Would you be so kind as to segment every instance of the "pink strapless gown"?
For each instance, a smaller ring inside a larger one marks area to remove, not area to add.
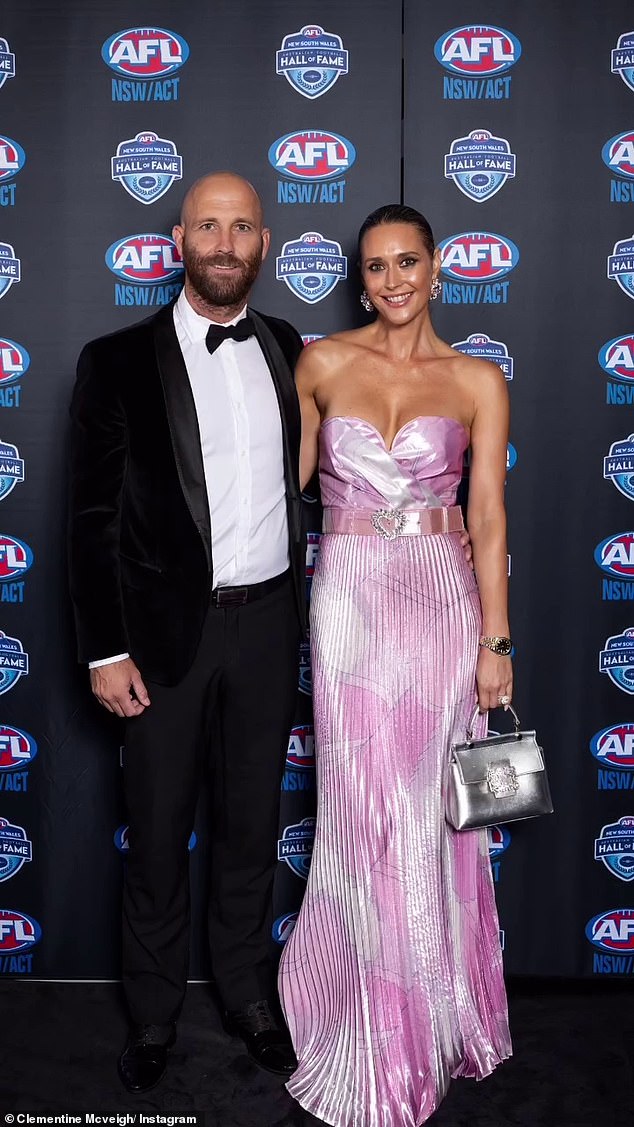
[[[444,793],[450,742],[463,736],[475,702],[475,671],[482,614],[475,582],[456,534],[408,535],[391,541],[370,535],[329,534],[322,537],[312,590],[311,629],[318,799],[315,845],[305,899],[280,964],[280,994],[300,1065],[286,1086],[303,1108],[333,1127],[417,1127],[433,1114],[454,1076],[483,1077],[511,1053],[498,926],[486,831],[454,832],[444,819]],[[456,420],[434,416],[414,418],[399,431],[389,452],[376,428],[361,419],[334,416],[323,424],[320,443],[320,475],[324,505],[372,510],[383,507],[413,509],[454,504],[469,435]]]

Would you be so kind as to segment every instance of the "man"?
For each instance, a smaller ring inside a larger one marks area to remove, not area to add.
[[[123,982],[131,1020],[129,1039],[119,1061],[119,1074],[128,1091],[146,1091],[162,1078],[186,988],[189,941],[188,843],[204,771],[211,775],[209,932],[212,966],[227,1029],[242,1036],[254,1060],[271,1071],[288,1076],[297,1066],[278,1005],[270,938],[281,776],[296,696],[298,646],[304,615],[304,554],[298,474],[300,422],[292,372],[303,343],[290,324],[247,309],[247,298],[270,243],[258,195],[248,182],[230,173],[215,173],[197,181],[187,193],[174,237],[185,266],[185,287],[175,303],[149,319],[86,345],[81,355],[71,411],[73,425],[70,544],[71,582],[81,661],[89,662],[92,691],[103,706],[126,720],[123,778],[130,830],[123,900]]]

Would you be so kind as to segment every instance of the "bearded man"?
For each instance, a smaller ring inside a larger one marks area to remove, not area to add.
[[[86,345],[80,357],[72,407],[70,566],[80,659],[89,665],[92,691],[102,705],[125,721],[123,776],[129,823],[129,845],[123,893],[123,983],[131,1021],[129,1040],[119,1060],[119,1074],[128,1091],[148,1091],[164,1074],[186,988],[189,945],[188,844],[204,773],[211,779],[209,934],[212,967],[227,1030],[242,1036],[252,1056],[268,1070],[289,1076],[296,1064],[277,1001],[271,939],[272,899],[281,780],[296,696],[298,645],[305,617],[299,474],[300,419],[292,372],[303,343],[292,325],[247,309],[247,298],[270,243],[258,194],[243,178],[224,172],[207,175],[189,188],[174,236],[185,267],[185,286],[176,302],[149,319]]]

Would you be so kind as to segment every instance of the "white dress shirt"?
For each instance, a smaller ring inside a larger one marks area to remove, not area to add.
[[[174,308],[174,323],[190,382],[197,414],[212,532],[213,586],[249,585],[274,577],[289,567],[288,537],[280,409],[271,375],[255,335],[244,341],[226,340],[210,355],[204,342],[211,322],[193,309],[182,290]],[[128,653],[88,663],[91,668],[124,659]],[[246,315],[246,306],[235,319],[225,324],[235,324]]]

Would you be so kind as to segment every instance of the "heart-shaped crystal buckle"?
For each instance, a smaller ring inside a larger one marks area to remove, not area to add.
[[[396,538],[400,535],[405,524],[405,514],[401,511],[390,509],[380,509],[371,514],[371,522],[374,529],[378,535],[387,540],[392,540]]]

